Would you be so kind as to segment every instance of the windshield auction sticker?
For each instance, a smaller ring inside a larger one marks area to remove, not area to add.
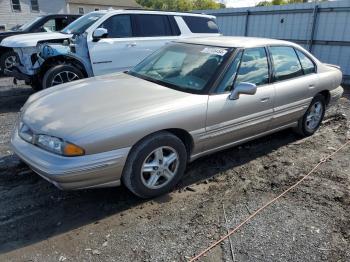
[[[215,55],[224,56],[227,52],[227,50],[223,48],[205,47],[207,48],[205,48],[200,52],[203,53]]]

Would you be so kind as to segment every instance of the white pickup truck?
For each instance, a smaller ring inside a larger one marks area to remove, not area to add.
[[[1,46],[10,47],[17,53],[19,62],[12,68],[4,72],[8,75],[20,80],[24,80],[36,90],[84,78],[115,72],[128,70],[160,47],[171,41],[186,38],[202,36],[219,36],[219,30],[214,16],[200,14],[139,10],[104,10],[90,13],[76,20],[59,33],[51,34],[30,34],[23,36],[8,37],[1,42]]]

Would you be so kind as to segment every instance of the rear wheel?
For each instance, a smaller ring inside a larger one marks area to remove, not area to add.
[[[43,89],[51,87],[57,85],[82,79],[84,78],[84,76],[81,70],[76,67],[72,65],[68,65],[64,64],[62,65],[58,65],[53,67],[46,72],[43,78],[42,85]]]
[[[320,94],[319,94],[314,97],[308,109],[301,119],[300,119],[298,123],[298,127],[296,129],[297,133],[298,133],[303,136],[310,136],[314,134],[318,129],[323,119],[325,112],[326,104],[324,96]]]
[[[9,51],[0,56],[0,71],[3,73],[5,69],[10,69],[14,66],[15,66],[18,60],[17,58],[17,54],[13,51]]]
[[[183,175],[187,164],[187,154],[185,146],[179,138],[168,132],[162,132],[151,136],[142,141],[137,145],[133,149],[129,156],[123,172],[122,180],[127,188],[136,195],[142,198],[151,198],[165,193],[171,190],[176,185]]]

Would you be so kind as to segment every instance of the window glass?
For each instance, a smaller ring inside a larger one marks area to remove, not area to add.
[[[137,25],[138,25],[137,36],[142,37],[163,36],[168,36],[173,35],[169,21],[168,17],[165,15],[145,15],[141,14],[143,15],[136,15]]]
[[[233,87],[233,83],[236,77],[237,70],[241,60],[242,52],[240,52],[235,58],[228,69],[218,87],[216,92],[218,93],[222,93],[231,91],[232,87]]]
[[[268,62],[266,53],[265,48],[253,48],[244,50],[239,68],[235,82],[235,86],[241,82],[247,82],[252,83],[258,86],[260,85],[267,84],[269,80]]]
[[[68,19],[64,17],[60,18],[56,18],[56,31],[59,31],[65,28],[69,23]]]
[[[84,8],[83,7],[79,7],[78,10],[79,15],[80,14],[84,14]]]
[[[11,0],[12,8],[14,11],[21,11],[21,9],[20,0]]]
[[[106,20],[100,27],[104,28],[108,30],[108,38],[116,38],[131,37],[132,35],[132,29],[130,15],[115,15]]]
[[[304,74],[310,74],[315,72],[316,70],[314,63],[302,52],[298,50],[296,50],[297,53],[301,64],[304,72]]]
[[[103,13],[97,13],[93,12],[85,15],[79,18],[70,24],[63,30],[60,32],[67,34],[80,34],[82,33],[104,15]]]
[[[39,7],[38,0],[31,0],[31,10],[34,11],[38,12],[39,11]]]
[[[186,92],[190,92],[199,93],[203,92],[207,85],[216,75],[219,68],[229,54],[230,50],[226,48],[198,45],[176,43],[165,47],[154,53],[139,64],[129,71],[130,74],[143,79],[158,83],[164,86],[174,88]]]
[[[213,20],[209,18],[192,16],[183,16],[183,18],[185,22],[193,34],[194,33],[219,33],[219,30],[217,25],[214,20]]]
[[[298,58],[293,48],[291,47],[287,47],[280,46],[276,47],[270,47],[270,51],[272,56],[274,67],[274,73],[276,81],[288,79],[303,75],[303,72]]]
[[[56,23],[55,19],[51,19],[47,21],[47,23],[46,21],[42,27],[43,28],[45,32],[50,32],[57,31],[56,28]]]

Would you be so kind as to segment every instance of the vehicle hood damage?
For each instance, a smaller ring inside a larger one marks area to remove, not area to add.
[[[53,32],[51,33],[46,32],[42,33],[34,33],[21,35],[6,37],[1,43],[1,45],[5,47],[16,48],[21,48],[36,47],[39,42],[46,41],[54,40],[67,39],[71,37],[72,35],[63,34],[58,32]]]
[[[91,66],[87,43],[86,34],[70,35],[59,33],[42,33],[40,34],[31,34],[14,37],[9,37],[9,40],[5,39],[3,46],[12,47],[17,54],[20,62],[11,70],[19,71],[24,74],[30,76],[37,74],[43,64],[49,59],[61,58],[65,57],[79,61],[83,65],[88,76],[93,76],[92,66]],[[36,36],[29,36],[34,35]]]

